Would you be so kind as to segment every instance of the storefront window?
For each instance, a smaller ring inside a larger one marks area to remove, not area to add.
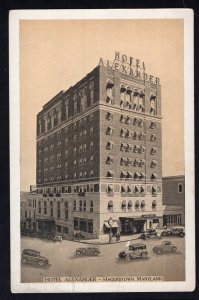
[[[93,233],[93,220],[88,220],[88,233]]]

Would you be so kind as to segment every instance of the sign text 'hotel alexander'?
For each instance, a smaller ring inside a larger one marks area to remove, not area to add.
[[[115,51],[115,57],[113,63],[109,60],[104,60],[100,57],[99,64],[100,65],[119,71],[123,73],[134,77],[143,80],[148,81],[154,84],[160,84],[160,79],[151,75],[147,74],[145,71],[145,64],[143,61],[139,60],[125,54],[121,54],[120,52]]]

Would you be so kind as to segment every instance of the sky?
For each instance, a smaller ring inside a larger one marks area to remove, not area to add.
[[[100,58],[114,60],[115,50],[145,62],[146,73],[159,77],[162,88],[162,152],[163,176],[184,175],[184,92],[183,71],[184,67],[183,62],[184,58],[183,23],[183,19],[173,20],[155,19],[157,20],[21,20],[19,33],[20,47],[19,51],[20,79],[20,170],[21,190],[28,191],[30,185],[36,183],[36,114],[42,110],[42,106],[62,90],[66,90],[80,80],[88,73],[97,66]]]

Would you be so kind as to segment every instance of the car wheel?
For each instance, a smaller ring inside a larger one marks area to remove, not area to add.
[[[162,251],[159,249],[158,248],[156,252],[158,255],[161,254]]]
[[[162,235],[165,236],[166,236],[166,232],[162,232]]]
[[[126,255],[126,260],[128,261],[132,260],[131,259],[130,255]]]
[[[147,254],[146,253],[142,253],[142,255],[141,255],[144,260],[147,256]]]
[[[44,265],[44,262],[43,261],[39,261],[39,265],[42,266]]]
[[[22,263],[27,263],[27,259],[25,258],[23,258],[21,259]]]
[[[99,253],[96,251],[94,253],[95,256],[98,256]]]
[[[184,233],[180,233],[179,235],[180,237],[184,237]]]
[[[81,253],[78,249],[76,252],[77,255],[81,255]]]
[[[176,252],[177,248],[177,246],[176,248],[175,246],[171,248],[172,253],[173,252]]]
[[[85,254],[86,252],[86,250],[84,248],[82,251],[82,254]]]

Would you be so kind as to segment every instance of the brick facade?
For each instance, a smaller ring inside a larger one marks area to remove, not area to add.
[[[37,197],[37,218],[38,222],[52,219],[54,223],[54,230],[60,233],[72,234],[76,230],[84,231],[87,237],[95,237],[110,231],[109,218],[113,219],[112,230],[126,234],[140,232],[147,228],[156,227],[162,223],[162,164],[161,111],[161,89],[160,85],[145,81],[103,66],[98,66],[75,85],[66,91],[62,91],[46,104],[37,116],[37,187],[35,195],[30,194],[30,198]]]

